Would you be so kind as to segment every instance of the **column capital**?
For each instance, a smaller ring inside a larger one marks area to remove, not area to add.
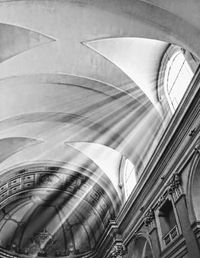
[[[116,243],[113,247],[110,253],[110,256],[108,257],[113,258],[122,258],[126,253],[127,252],[126,249],[125,245],[122,243]]]
[[[149,209],[145,215],[144,218],[144,220],[143,220],[146,227],[148,227],[149,234],[156,226],[155,221],[155,217],[153,209]]]
[[[176,173],[174,173],[170,182],[168,192],[172,195],[175,202],[183,195],[182,182],[182,180],[180,174]]]

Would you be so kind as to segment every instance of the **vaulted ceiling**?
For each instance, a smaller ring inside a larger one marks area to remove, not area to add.
[[[85,173],[90,181],[92,174],[95,178],[85,191],[94,195],[92,186],[97,184],[106,201],[112,203],[112,211],[109,215],[109,204],[105,208],[105,214],[102,216],[100,205],[95,208],[79,194],[77,198],[86,205],[80,206],[80,210],[74,209],[74,215],[77,219],[77,230],[82,230],[82,234],[87,236],[88,248],[82,249],[83,244],[71,240],[66,244],[62,232],[60,237],[65,245],[71,243],[73,248],[85,252],[95,248],[108,221],[117,215],[124,200],[124,193],[121,183],[121,162],[124,157],[134,164],[139,176],[154,151],[165,128],[166,119],[157,95],[157,78],[161,59],[169,43],[178,44],[200,56],[199,45],[200,36],[199,31],[200,18],[196,6],[200,6],[195,0],[171,1],[94,0],[70,1],[58,0],[5,1],[1,0],[0,5],[0,159],[0,172],[3,177],[1,194],[3,204],[12,215],[17,212],[11,201],[7,202],[10,196],[17,196],[26,192],[20,205],[28,207],[34,205],[33,196],[28,195],[34,188],[40,198],[39,207],[48,207],[56,220],[64,220],[57,210],[60,200],[55,204],[49,205],[48,194],[37,181],[31,180],[31,190],[24,189],[24,179],[31,172],[37,179],[41,173],[51,175],[49,167],[53,166],[59,168],[53,174],[76,174],[76,178]],[[92,229],[83,226],[85,222],[84,210],[91,206],[93,220],[98,222],[102,229],[92,243],[90,232]],[[35,252],[46,251],[30,237],[30,244],[36,243]],[[66,220],[67,230],[71,230],[74,224],[70,216]],[[51,230],[52,225],[35,232],[35,236]],[[13,193],[10,189],[12,180],[16,180],[18,188]],[[49,178],[53,183],[49,188],[63,192],[63,187],[56,189],[53,178]],[[15,242],[14,237],[10,242],[10,250]],[[24,248],[20,247],[16,252],[22,251],[27,254]],[[24,215],[20,214],[16,227]],[[67,173],[62,171],[72,165]],[[69,205],[73,211],[74,200]],[[65,195],[73,197],[73,192]],[[25,168],[23,174],[17,173]],[[70,251],[64,249],[65,255]],[[84,188],[84,182],[79,186]],[[32,214],[32,218],[39,216]]]

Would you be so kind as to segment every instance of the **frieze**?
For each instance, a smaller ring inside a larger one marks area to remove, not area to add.
[[[22,173],[15,175],[6,182],[2,182],[2,185],[0,185],[0,204],[2,208],[9,203],[10,200],[9,197],[12,196],[12,201],[18,198],[22,194],[23,196],[28,194],[27,190],[31,195],[31,190],[34,189],[42,190],[42,188],[56,189],[64,192],[68,194],[74,195],[75,194],[80,197],[84,196],[84,201],[86,201],[91,205],[92,209],[95,209],[104,224],[108,222],[106,220],[112,218],[110,217],[115,217],[115,211],[111,201],[103,189],[97,183],[91,187],[91,183],[94,183],[88,177],[77,172],[74,172],[69,175],[69,174],[64,173],[64,170],[60,169],[60,172],[53,172],[45,171],[39,168],[39,172],[35,169],[30,169],[28,174],[26,169],[24,174]],[[106,211],[111,210],[108,212]]]
[[[87,176],[82,176],[78,173],[76,173],[76,175],[71,176],[67,176],[63,174],[59,173],[55,174],[45,173],[38,172],[40,173],[31,174],[27,174],[12,178],[6,183],[0,185],[0,201],[2,201],[6,198],[13,194],[22,190],[34,188],[44,188],[46,187],[51,188],[55,188],[59,189],[73,193],[73,191],[81,188],[81,184],[87,180]],[[90,187],[89,183],[85,183],[83,188],[88,188]],[[73,182],[72,184],[71,186],[71,182]]]

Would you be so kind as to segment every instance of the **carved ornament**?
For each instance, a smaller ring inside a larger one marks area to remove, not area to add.
[[[110,258],[119,258],[124,257],[122,256],[126,254],[126,248],[123,243],[117,243],[112,249],[110,254]]]
[[[151,209],[149,210],[148,210],[144,218],[144,222],[145,226],[148,226],[150,223],[151,225],[151,223],[154,219],[155,218],[154,213],[152,209]]]
[[[182,186],[181,188],[182,183],[181,176],[177,173],[175,173],[172,178],[170,182],[168,191],[170,195],[171,194],[173,197],[174,201],[177,201],[179,198],[183,193]]]

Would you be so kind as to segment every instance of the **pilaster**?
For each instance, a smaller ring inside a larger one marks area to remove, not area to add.
[[[181,227],[182,233],[184,237],[186,244],[188,252],[188,257],[194,258],[195,257],[200,257],[200,251],[194,234],[190,224],[186,202],[184,193],[183,192],[181,176],[177,173],[173,175],[173,177],[170,184],[169,190],[171,195],[172,195],[176,209]]]

